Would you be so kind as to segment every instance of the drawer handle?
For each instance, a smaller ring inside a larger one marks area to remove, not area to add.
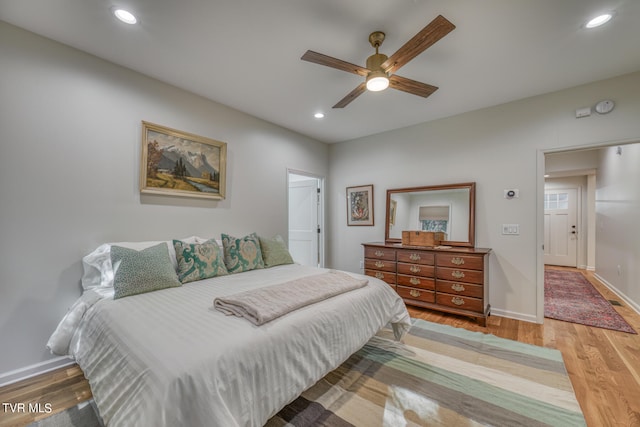
[[[410,283],[414,285],[419,285],[421,283],[420,279],[413,277],[410,279]]]
[[[385,265],[385,263],[380,261],[376,261],[375,266],[379,268],[383,268]]]
[[[384,279],[384,274],[380,272],[376,272],[375,275],[376,278],[379,279]]]
[[[465,274],[463,272],[456,270],[455,270],[450,274],[455,278],[460,279],[465,277]]]
[[[416,253],[412,253],[409,257],[411,261],[417,261],[421,259],[421,258],[420,254]]]
[[[451,285],[451,289],[458,292],[461,292],[465,290],[465,287],[461,284],[455,283]]]
[[[457,257],[455,257],[451,259],[451,263],[454,264],[458,266],[465,264],[465,262],[463,258]]]
[[[456,305],[460,306],[464,304],[464,299],[463,299],[459,297],[453,297],[451,300],[452,303]]]
[[[414,273],[417,273],[421,271],[421,268],[417,266],[412,265],[410,268],[410,271]]]
[[[376,250],[375,255],[375,256],[380,257],[384,256],[384,252],[380,250]]]
[[[410,295],[413,297],[420,297],[421,293],[420,291],[414,290],[413,289],[410,291]]]

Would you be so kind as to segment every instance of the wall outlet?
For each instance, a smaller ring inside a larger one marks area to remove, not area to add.
[[[364,268],[364,261],[362,260],[360,260],[359,266],[360,270],[363,270]]]

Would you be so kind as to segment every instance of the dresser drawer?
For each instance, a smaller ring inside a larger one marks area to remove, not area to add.
[[[365,259],[365,269],[382,270],[380,271],[396,272],[396,265],[395,261]]]
[[[436,288],[437,292],[449,293],[450,294],[479,298],[483,298],[484,293],[484,289],[483,285],[472,284],[468,283],[448,281],[439,279],[436,283]]]
[[[483,284],[484,280],[484,272],[477,270],[468,270],[456,268],[437,267],[437,278],[447,280],[470,283]]]
[[[384,272],[382,271],[365,269],[365,275],[377,278],[384,281],[389,284],[395,286],[396,282],[396,276],[395,272]]]
[[[477,312],[484,312],[483,302],[482,299],[475,298],[457,295],[453,295],[444,293],[437,293],[436,298],[436,303],[444,306]]]
[[[435,292],[421,289],[418,289],[401,286],[397,286],[396,290],[400,297],[404,299],[408,299],[431,303],[435,302]]]
[[[435,290],[435,280],[431,278],[418,277],[399,274],[397,276],[397,284],[406,286],[430,290]]]
[[[484,263],[484,259],[482,257],[474,256],[469,256],[454,254],[440,254],[440,253],[436,255],[436,265],[440,267],[446,267],[466,269],[473,270],[483,270]]]
[[[430,265],[411,264],[407,264],[398,262],[397,267],[397,273],[415,276],[430,277],[434,277],[435,270],[434,266]]]
[[[385,260],[396,261],[396,250],[394,249],[387,248],[369,247],[365,247],[364,256],[365,258]]]
[[[416,250],[403,250],[399,249],[397,252],[397,260],[400,262],[410,263],[414,264],[433,265],[435,264],[435,260],[434,253],[427,252]]]

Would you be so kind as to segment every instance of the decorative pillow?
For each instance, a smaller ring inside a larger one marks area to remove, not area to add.
[[[265,267],[271,267],[286,264],[293,264],[293,260],[287,248],[283,238],[279,235],[277,235],[273,238],[269,238],[259,237],[260,244]]]
[[[264,268],[264,262],[262,256],[259,239],[256,232],[242,238],[237,238],[224,234],[221,235],[223,244],[224,254],[224,261],[229,273],[237,273]]]
[[[175,249],[177,260],[177,271],[178,277],[181,283],[185,283],[228,274],[220,248],[214,239],[201,243],[187,243],[177,240],[173,240],[173,244]]]
[[[153,291],[167,288],[181,286],[170,258],[167,246],[164,242],[157,245],[139,251],[118,246],[111,246],[111,262],[115,273],[114,278],[114,299]]]
[[[82,285],[84,290],[93,289],[103,293],[113,293],[113,283],[114,273],[111,262],[110,249],[114,245],[137,250],[145,249],[158,244],[162,241],[143,241],[141,242],[124,242],[106,243],[101,245],[82,259],[83,268]],[[174,270],[178,267],[174,248],[172,241],[165,241]],[[195,236],[179,239],[188,243],[198,243],[205,240]]]

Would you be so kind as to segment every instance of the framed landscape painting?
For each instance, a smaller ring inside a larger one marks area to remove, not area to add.
[[[373,208],[373,185],[364,185],[366,186],[347,187],[347,226],[359,225],[370,226],[374,225]]]
[[[215,199],[224,199],[226,182],[226,143],[142,121],[142,150],[140,179],[141,193]]]

